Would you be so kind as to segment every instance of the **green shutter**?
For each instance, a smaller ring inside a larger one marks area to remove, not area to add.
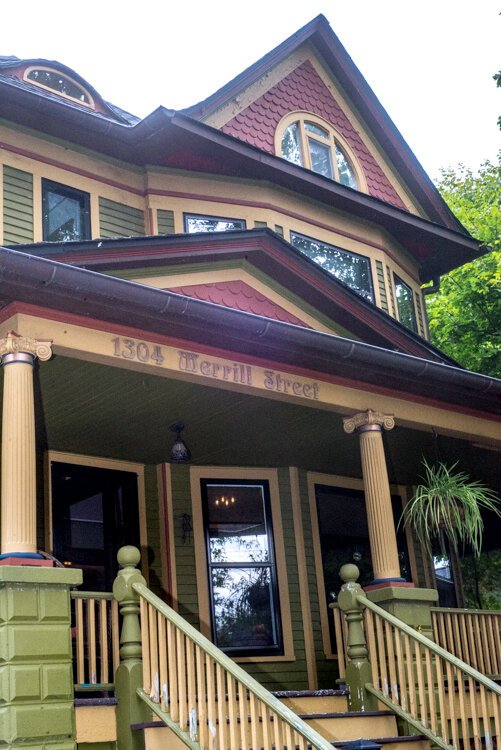
[[[283,237],[284,235],[284,233],[283,226],[277,225],[275,225],[274,230],[279,236]]]
[[[103,238],[107,238],[137,236],[145,236],[145,230],[144,211],[100,197],[99,200],[100,236]]]
[[[254,228],[266,228],[267,226],[267,222],[263,221],[255,221],[254,224]]]
[[[378,285],[381,302],[381,306],[384,311],[389,312],[389,308],[384,277],[384,272],[383,265],[381,261],[376,260],[376,265]]]
[[[171,210],[164,210],[158,209],[157,214],[158,234],[164,235],[170,235],[175,234],[174,221],[174,212]]]
[[[33,227],[33,174],[4,165],[3,172],[3,244],[32,243],[34,238]]]

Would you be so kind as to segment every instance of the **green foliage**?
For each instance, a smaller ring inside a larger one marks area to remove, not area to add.
[[[498,87],[501,87],[501,69],[500,71],[496,73],[493,77]],[[501,115],[498,119],[498,125],[501,130]]]
[[[457,463],[449,467],[442,462],[433,467],[423,460],[425,473],[422,484],[418,485],[412,499],[405,507],[402,518],[407,525],[414,529],[418,539],[431,555],[431,544],[433,539],[438,539],[444,555],[448,553],[446,542],[455,550],[468,544],[477,558],[480,554],[484,524],[481,511],[490,510],[501,516],[498,499],[492,490],[479,482],[471,479],[467,474],[456,470]]]
[[[465,367],[492,376],[501,377],[501,155],[500,151],[497,164],[487,161],[482,164],[477,175],[463,165],[456,171],[452,169],[443,170],[438,186],[442,195],[458,218],[474,237],[482,241],[492,249],[488,254],[443,276],[440,291],[436,294],[427,298],[427,308],[432,342]]]
[[[465,601],[465,607],[493,610],[501,610],[501,551],[496,550],[483,553],[478,559],[470,555],[461,559],[461,564]]]

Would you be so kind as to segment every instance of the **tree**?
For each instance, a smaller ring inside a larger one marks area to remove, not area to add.
[[[496,164],[486,160],[476,174],[462,164],[456,169],[442,169],[438,188],[454,213],[473,236],[492,249],[486,255],[443,276],[439,292],[427,298],[427,308],[432,342],[468,369],[501,378],[501,151]]]

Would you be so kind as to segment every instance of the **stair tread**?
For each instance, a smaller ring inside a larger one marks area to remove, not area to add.
[[[75,698],[74,703],[75,707],[81,707],[104,706],[115,706],[118,702],[116,697],[94,697],[92,698]]]
[[[374,711],[357,711],[333,712],[311,713],[301,713],[297,715],[303,719],[335,718],[367,717],[386,716],[394,716],[393,712],[389,710],[376,710]]]
[[[346,696],[348,693],[347,689],[323,689],[321,690],[313,690],[291,691],[275,691],[272,693],[275,697],[280,698],[311,697],[319,697],[342,696]]]
[[[424,735],[404,735],[402,736],[385,737],[374,739],[373,741],[379,744],[388,744],[400,742],[404,743],[416,741],[422,741],[427,739]],[[336,740],[331,743],[337,747],[342,747],[353,742],[353,740],[344,740],[340,741]]]

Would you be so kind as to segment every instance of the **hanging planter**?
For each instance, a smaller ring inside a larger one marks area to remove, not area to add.
[[[401,520],[415,531],[416,536],[431,555],[432,540],[438,540],[443,553],[447,553],[446,542],[455,550],[464,545],[470,546],[476,558],[480,555],[484,524],[481,510],[491,511],[501,516],[498,498],[492,490],[479,482],[473,480],[465,473],[457,470],[458,461],[450,467],[441,462],[432,467],[424,460],[425,474],[422,478],[423,482],[417,486],[414,496],[404,509]]]

